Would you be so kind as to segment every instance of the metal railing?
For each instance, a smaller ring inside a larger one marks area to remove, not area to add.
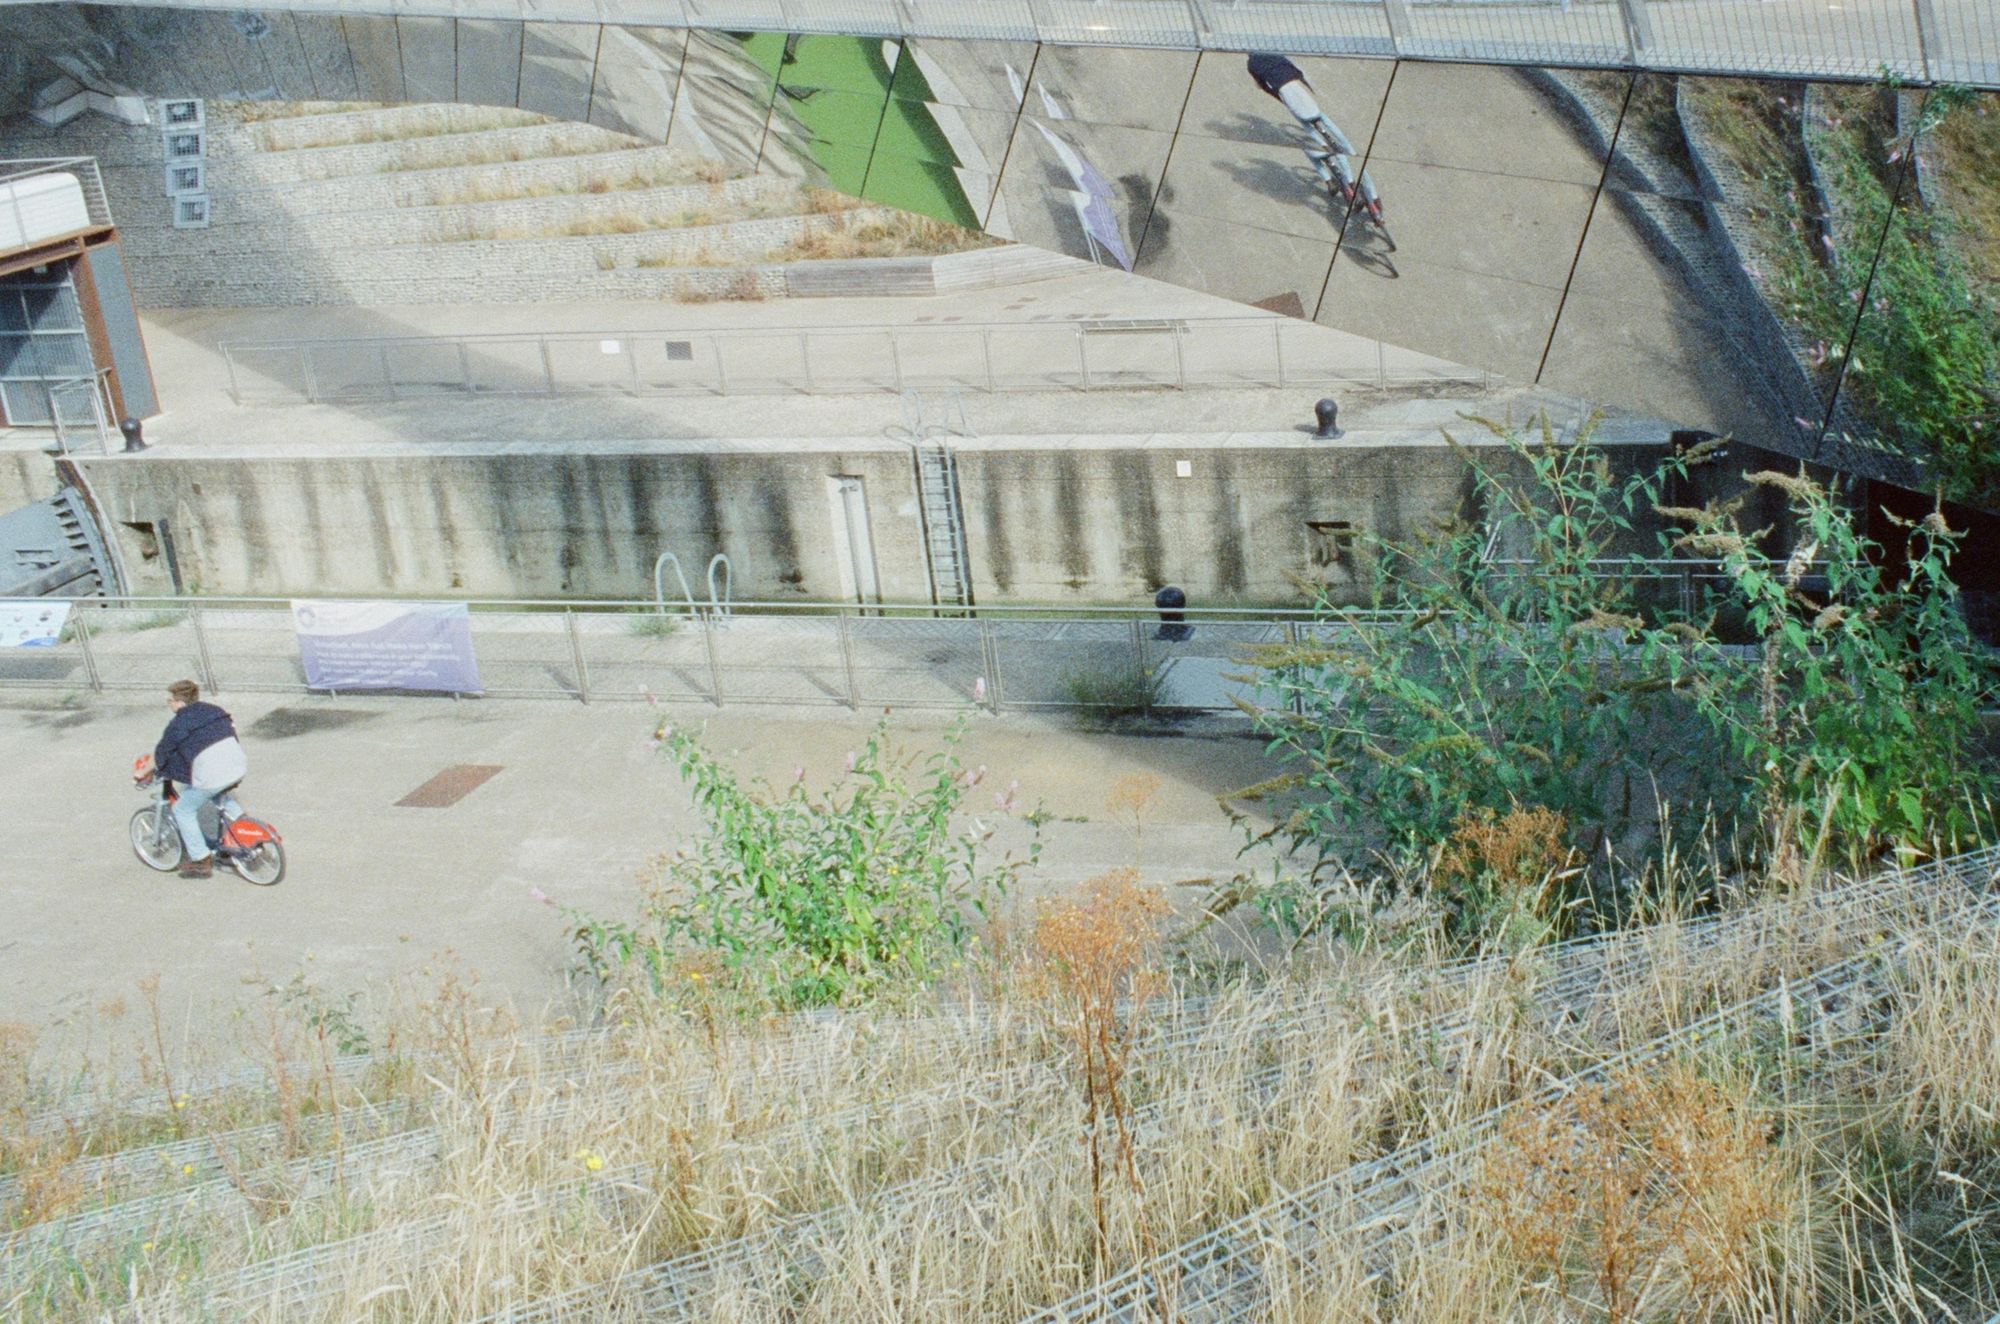
[[[727,610],[671,610],[649,601],[501,600],[468,603],[473,649],[486,696],[796,706],[982,707],[990,711],[1051,709],[1241,713],[1241,704],[1284,702],[1248,659],[1261,646],[1338,642],[1408,613],[1354,608],[1332,616],[1306,608],[1183,609],[1170,625],[1152,607],[1047,607],[735,602]],[[63,638],[54,647],[0,651],[0,687],[153,691],[186,676],[215,691],[309,692],[288,598],[102,597],[75,601]],[[1671,609],[1723,579],[1713,562],[1661,561],[1639,574],[1639,596]]]
[[[1886,73],[1908,81],[2000,86],[2000,14],[1990,0],[1581,0],[657,0],[637,12],[624,0],[287,0],[286,11],[526,20],[711,29],[1035,41],[1059,44],[1269,51],[1519,64],[1611,67],[1730,74],[1873,79]],[[231,10],[236,0],[141,0],[149,7]]]
[[[114,412],[110,403],[109,369],[100,369],[93,376],[43,383],[49,414],[49,427],[54,433],[56,451],[66,457],[85,449],[98,454],[111,454],[111,418]]]
[[[80,184],[89,221],[92,226],[108,227],[114,224],[96,158],[84,156],[49,158],[12,158],[0,160],[0,197],[5,197],[7,212],[13,222],[13,234],[24,236],[30,234],[28,217],[22,208],[22,198],[13,190],[6,187],[33,177],[59,173],[74,176]],[[32,239],[20,244],[0,244],[0,248],[31,247],[37,241]]]
[[[707,330],[666,329],[230,342],[221,343],[232,397],[238,404],[344,402],[436,396],[904,393],[913,390],[1000,392],[1208,387],[1284,387],[1308,381],[1389,385],[1415,383],[1493,384],[1491,374],[1288,319],[1288,318],[1157,319]]]

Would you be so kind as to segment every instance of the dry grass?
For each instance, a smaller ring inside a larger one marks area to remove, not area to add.
[[[433,112],[430,119],[416,123],[384,108],[359,107],[363,110],[381,110],[380,118],[320,124],[268,116],[259,144],[262,151],[275,152],[441,138],[455,135],[560,123],[548,117],[514,109],[454,105],[426,108]],[[341,112],[314,112],[318,114],[336,114]]]
[[[830,223],[809,229],[785,245],[766,254],[762,260],[775,263],[846,259],[941,255],[995,246],[1003,242],[986,234],[946,222],[907,213],[870,211],[865,218],[856,220],[851,210],[836,210]]]
[[[744,174],[714,162],[652,158],[630,167],[600,170],[583,167],[568,178],[523,179],[507,177],[443,185],[431,191],[424,205],[445,206],[585,195],[597,196],[701,183],[707,185],[712,196],[719,194],[721,184]]]
[[[0,1245],[0,1301],[10,1319],[86,1319],[141,1303],[142,1319],[460,1320],[576,1293],[551,1319],[1013,1320],[1227,1221],[1385,1156],[1443,1154],[1429,1179],[1407,1158],[1338,1189],[1339,1216],[1239,1247],[1271,1319],[1902,1319],[1894,1293],[1934,1292],[1957,1308],[1993,1269],[1994,1092],[2000,1089],[2000,952],[1989,925],[1967,925],[1959,884],[1888,883],[1757,898],[1715,923],[1675,919],[1610,938],[1467,962],[1436,946],[1307,954],[1265,981],[1208,992],[1159,971],[1159,900],[1127,871],[1049,906],[998,962],[924,1016],[861,1009],[835,1018],[744,1019],[703,998],[699,979],[677,1003],[615,998],[599,1032],[534,1039],[450,966],[365,1010],[295,986],[209,1062],[187,1060],[143,1006],[101,1020],[86,1068],[44,1061],[24,1031],[0,1033],[0,1211],[17,1234]],[[1166,1302],[1199,1286],[1162,1270],[1136,1273],[1141,1298]],[[1382,1212],[1383,1183],[1416,1182],[1420,1203],[1392,1218]]]

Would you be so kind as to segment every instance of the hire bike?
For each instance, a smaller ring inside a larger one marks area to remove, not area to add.
[[[226,811],[215,801],[201,807],[198,817],[217,866],[227,865],[248,882],[262,886],[276,885],[284,877],[286,863],[282,839],[270,823],[247,816],[238,806]],[[172,812],[177,795],[172,782],[157,775],[151,755],[143,755],[134,762],[133,779],[137,789],[152,791],[152,802],[136,812],[130,821],[130,840],[136,856],[149,868],[166,873],[179,869],[186,852]]]

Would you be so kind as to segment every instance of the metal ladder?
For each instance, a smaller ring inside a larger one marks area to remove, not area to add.
[[[957,472],[950,448],[951,435],[971,436],[961,394],[952,391],[942,403],[940,423],[927,421],[927,399],[919,392],[905,391],[902,400],[904,423],[913,450],[933,602],[940,607],[967,607],[972,605],[971,582]]]

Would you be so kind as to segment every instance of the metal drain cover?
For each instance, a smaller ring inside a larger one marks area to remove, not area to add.
[[[504,769],[502,765],[461,765],[449,766],[395,803],[400,807],[444,808],[455,804]]]

